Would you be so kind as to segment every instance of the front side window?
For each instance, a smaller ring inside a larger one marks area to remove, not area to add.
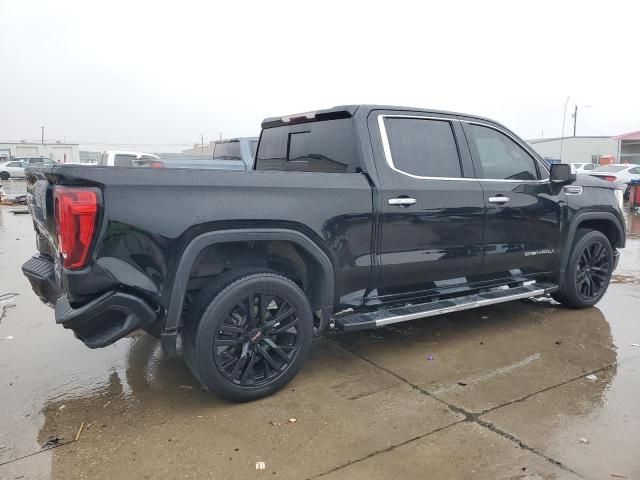
[[[520,180],[537,180],[538,177],[534,158],[513,140],[504,134],[492,128],[473,124],[469,124],[468,129],[470,145],[481,167],[482,173],[480,178],[491,179]]]
[[[413,118],[401,118],[386,117],[384,123],[388,142],[393,164],[395,168],[405,173],[422,177],[441,177],[458,178],[462,176],[459,155],[452,128],[451,123],[445,120],[436,120]]]

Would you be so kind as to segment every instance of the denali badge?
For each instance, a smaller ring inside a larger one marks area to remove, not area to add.
[[[534,256],[539,255],[552,254],[554,253],[554,249],[544,249],[540,250],[530,251],[525,251],[524,254],[526,256]]]

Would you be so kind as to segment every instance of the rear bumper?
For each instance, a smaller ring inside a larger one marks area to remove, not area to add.
[[[55,306],[55,316],[56,322],[66,328],[73,330],[76,336],[92,349],[107,346],[137,329],[143,328],[157,320],[156,312],[145,301],[138,297],[127,293],[111,291],[89,302],[77,307],[72,307],[60,289],[56,281],[54,271],[54,265],[51,259],[45,256],[34,256],[22,266],[23,272],[30,282],[35,293],[46,303],[51,306]]]

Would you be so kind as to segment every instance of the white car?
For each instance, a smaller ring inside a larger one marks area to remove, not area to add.
[[[57,163],[47,158],[39,157],[35,157],[31,158],[15,158],[12,160],[0,163],[0,180],[7,180],[10,178],[25,178],[25,168],[30,165],[52,165]]]
[[[98,166],[105,166],[127,167],[146,166],[157,166],[154,164],[160,163],[160,157],[154,154],[142,152],[124,151],[104,151],[98,164]]]
[[[628,185],[632,180],[640,180],[640,165],[636,164],[611,164],[600,166],[586,173],[590,175],[598,177],[608,181],[623,183]]]
[[[598,165],[593,163],[570,163],[573,173],[585,173],[598,167]]]
[[[12,161],[4,162],[0,164],[0,180],[7,180],[10,178],[25,178],[25,173],[24,166],[22,162],[17,160]]]

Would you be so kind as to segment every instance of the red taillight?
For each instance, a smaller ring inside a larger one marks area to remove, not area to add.
[[[54,191],[55,213],[55,225],[59,251],[62,256],[64,268],[77,269],[84,267],[88,260],[92,241],[95,233],[99,208],[99,192],[97,188],[63,187],[57,186]]]
[[[149,163],[150,168],[164,168],[165,166],[163,162],[159,161],[153,161]]]
[[[612,182],[617,180],[617,178],[616,176],[612,176],[610,175],[603,178],[607,181],[608,181]]]

